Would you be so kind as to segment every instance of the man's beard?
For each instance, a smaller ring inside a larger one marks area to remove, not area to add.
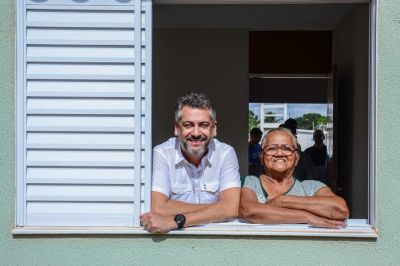
[[[185,151],[190,155],[197,157],[201,157],[207,150],[212,139],[212,138],[209,139],[203,136],[198,137],[188,136],[190,137],[182,138],[181,139],[181,148]],[[204,143],[202,146],[195,148],[197,149],[193,149],[189,146],[188,142],[193,140],[204,141]]]

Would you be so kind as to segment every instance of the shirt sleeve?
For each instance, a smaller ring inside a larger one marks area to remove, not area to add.
[[[302,182],[302,184],[303,188],[306,195],[307,196],[313,196],[317,193],[319,189],[326,186],[325,184],[319,181],[313,180],[306,180]]]
[[[241,187],[239,170],[238,161],[236,155],[236,154],[233,148],[229,148],[222,164],[220,179],[220,191],[226,190],[227,189],[236,187],[239,188]]]
[[[153,158],[152,181],[152,191],[154,191],[159,192],[164,194],[168,197],[170,197],[171,188],[169,174],[168,162],[165,156],[159,151],[155,149],[153,151]]]
[[[256,182],[259,182],[257,177],[253,176],[247,176],[245,179],[243,186],[243,188],[248,188],[252,190],[253,192],[257,194],[257,189]]]

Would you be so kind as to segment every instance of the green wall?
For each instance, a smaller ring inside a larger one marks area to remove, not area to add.
[[[322,265],[400,265],[400,197],[398,191],[400,187],[400,175],[399,170],[400,146],[397,137],[400,130],[399,116],[400,106],[400,0],[378,0],[378,67],[377,71],[378,93],[378,125],[377,198],[378,227],[380,234],[378,240],[305,238],[271,237],[190,237],[186,236],[122,237],[103,236],[99,237],[12,237],[11,232],[14,220],[15,186],[15,112],[14,108],[15,90],[15,36],[15,0],[0,0],[0,150],[0,265],[157,265],[181,265],[185,264],[196,265],[212,264],[225,265],[281,265],[288,264]]]

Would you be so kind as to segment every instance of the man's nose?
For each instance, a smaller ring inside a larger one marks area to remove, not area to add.
[[[192,135],[197,136],[201,135],[200,134],[200,130],[198,125],[195,125],[193,128]]]

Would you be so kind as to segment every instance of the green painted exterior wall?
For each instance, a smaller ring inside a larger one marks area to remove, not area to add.
[[[0,151],[0,265],[182,265],[186,264],[195,265],[312,265],[400,265],[400,195],[400,165],[397,158],[400,158],[400,144],[398,137],[400,130],[399,112],[400,108],[400,0],[378,0],[377,65],[378,107],[377,170],[377,219],[380,236],[377,240],[359,239],[338,239],[283,237],[206,237],[184,236],[116,236],[83,237],[79,236],[65,237],[36,236],[32,237],[13,237],[11,233],[15,217],[15,46],[15,0],[0,0]]]

